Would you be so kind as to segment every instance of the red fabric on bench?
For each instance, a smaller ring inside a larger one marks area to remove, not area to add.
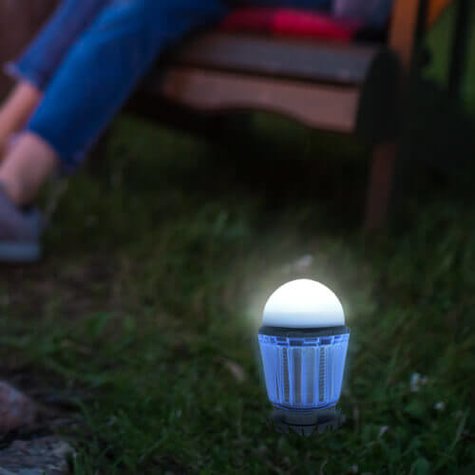
[[[335,41],[348,42],[352,40],[361,27],[361,23],[356,21],[336,19],[327,14],[296,9],[286,8],[245,7],[234,11],[220,24],[220,30],[235,32],[239,31],[244,32],[264,33],[283,36],[300,37],[331,40]]]

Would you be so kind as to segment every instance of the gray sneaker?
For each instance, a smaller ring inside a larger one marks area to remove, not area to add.
[[[0,185],[0,263],[30,263],[39,260],[41,256],[40,236],[43,228],[43,221],[41,215],[37,209],[31,208],[24,210],[15,206],[7,196]]]

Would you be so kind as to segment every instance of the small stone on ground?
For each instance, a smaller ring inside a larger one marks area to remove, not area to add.
[[[3,381],[0,381],[0,433],[4,433],[28,426],[34,423],[38,415],[38,409],[36,404],[27,396],[9,384]]]
[[[55,436],[49,436],[26,441],[16,440],[9,447],[0,451],[0,475],[64,475],[69,473],[68,459],[73,453],[72,447],[64,440]]]

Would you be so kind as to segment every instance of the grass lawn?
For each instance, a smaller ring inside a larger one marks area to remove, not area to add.
[[[131,120],[120,120],[105,168],[80,175],[70,186],[47,236],[48,257],[40,266],[3,270],[0,291],[2,373],[33,393],[41,400],[64,399],[79,409],[84,421],[67,431],[81,440],[76,474],[209,473],[473,473],[475,461],[473,433],[473,406],[475,375],[475,335],[473,331],[475,244],[475,219],[465,200],[448,200],[444,193],[428,193],[428,200],[413,211],[403,232],[370,240],[357,231],[358,207],[343,200],[343,195],[358,204],[365,171],[362,162],[350,160],[359,150],[339,145],[337,138],[309,134],[285,124],[281,126],[301,138],[291,150],[274,146],[257,166],[255,156],[244,156]],[[275,433],[267,421],[269,410],[255,358],[255,334],[265,299],[277,284],[304,275],[326,282],[342,297],[352,331],[347,382],[341,404],[350,421],[340,431],[305,440]],[[307,159],[317,152],[331,158],[334,147],[349,156],[309,172]],[[413,392],[410,382],[418,372],[424,382]],[[343,169],[346,183],[334,178]]]
[[[31,392],[39,401],[61,403],[82,416],[63,430],[79,447],[74,466],[76,474],[246,473],[347,474],[475,474],[474,402],[475,398],[475,221],[472,192],[456,183],[424,184],[422,195],[411,194],[405,218],[396,231],[369,239],[358,230],[365,179],[366,150],[335,136],[312,133],[294,125],[257,116],[254,123],[264,140],[249,147],[215,146],[126,117],[117,121],[108,157],[71,181],[46,237],[47,258],[38,266],[0,270],[0,367],[2,376]],[[341,296],[352,332],[345,389],[340,403],[349,420],[340,431],[306,439],[274,433],[268,421],[269,408],[256,360],[256,334],[264,301],[279,283],[304,276],[323,281]]]

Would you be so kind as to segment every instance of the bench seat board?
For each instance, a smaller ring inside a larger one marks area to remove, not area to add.
[[[230,110],[262,110],[285,115],[308,126],[348,133],[352,132],[355,127],[360,91],[356,88],[349,87],[345,88],[328,85],[316,85],[294,82],[282,79],[274,79],[239,75],[235,74],[187,67],[170,67],[158,83],[148,83],[147,94],[160,93],[167,99],[182,105],[207,112],[224,112]]]

